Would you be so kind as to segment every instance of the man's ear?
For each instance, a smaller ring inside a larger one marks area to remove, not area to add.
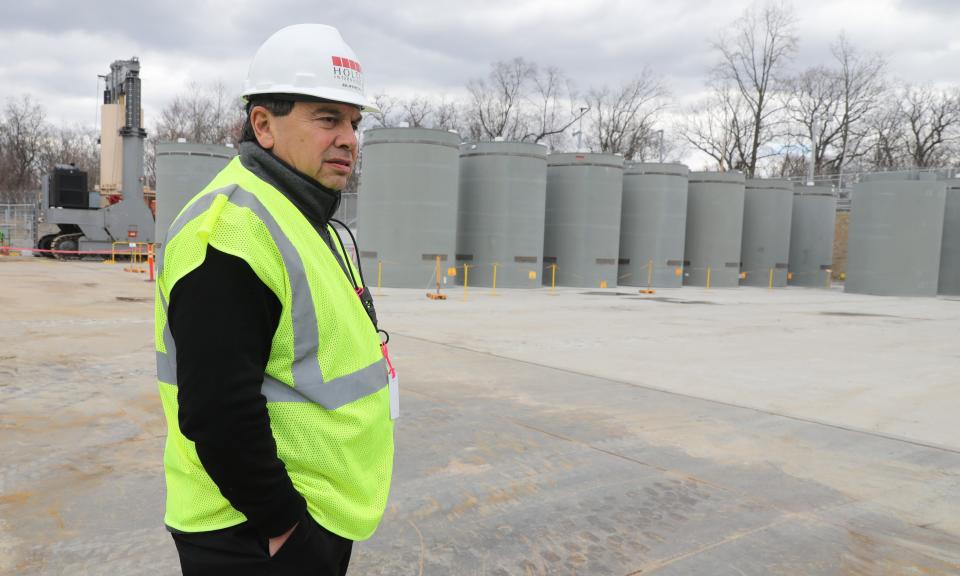
[[[273,148],[275,141],[273,130],[273,116],[264,106],[254,106],[250,112],[250,121],[256,138],[261,147],[268,150]]]

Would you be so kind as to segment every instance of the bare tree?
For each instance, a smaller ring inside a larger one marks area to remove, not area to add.
[[[891,169],[903,167],[907,164],[906,158],[902,147],[905,137],[905,133],[898,103],[891,103],[874,112],[868,119],[869,161],[872,167],[882,169]]]
[[[587,100],[590,105],[595,144],[601,152],[622,154],[626,159],[643,159],[645,148],[650,146],[655,132],[654,123],[658,115],[665,107],[665,99],[667,93],[661,82],[649,69],[645,69],[640,75],[615,89],[604,87],[590,91]]]
[[[840,140],[842,120],[840,111],[843,99],[843,83],[841,75],[837,71],[821,66],[814,66],[804,71],[788,82],[787,109],[795,127],[791,135],[805,147],[808,143],[812,146],[813,170],[818,174],[823,173],[823,166],[828,155],[834,152],[832,148]]]
[[[500,61],[493,64],[488,79],[474,79],[468,82],[467,87],[471,102],[469,125],[471,136],[475,139],[492,139],[500,137],[510,140],[518,140],[529,132],[521,108],[526,89],[536,71],[536,66],[522,58],[515,58],[509,61]]]
[[[805,148],[812,145],[813,169],[816,174],[837,174],[847,165],[865,154],[864,140],[868,117],[878,106],[884,90],[884,60],[878,55],[862,56],[842,34],[831,48],[837,67],[815,66],[804,71],[787,83],[787,110],[795,126],[791,135]]]
[[[434,107],[434,127],[438,129],[449,130],[461,130],[460,121],[463,114],[459,103],[453,100],[449,100],[445,97],[441,97]]]
[[[9,99],[5,108],[0,125],[0,181],[0,191],[5,197],[2,201],[11,202],[23,202],[29,197],[29,191],[38,189],[40,177],[47,167],[43,164],[49,141],[50,128],[46,121],[46,117],[44,109],[28,95],[24,95],[18,99]]]
[[[850,44],[845,35],[841,34],[831,48],[834,57],[839,66],[840,77],[842,85],[842,96],[839,121],[839,142],[834,143],[836,150],[834,157],[827,161],[826,171],[837,174],[849,163],[856,160],[865,154],[864,140],[869,116],[878,106],[885,91],[885,74],[886,62],[880,54],[863,55]]]
[[[877,109],[869,118],[869,159],[873,167],[884,169],[909,168],[928,168],[949,165],[960,160],[960,89],[938,90],[929,85],[921,86],[903,83],[895,87],[889,93],[885,105]]]
[[[904,85],[897,100],[900,105],[900,113],[904,126],[904,149],[912,167],[923,168],[941,166],[949,162],[952,152],[951,147],[960,137],[956,130],[960,125],[960,90],[955,90],[951,93],[937,91],[928,86]]]
[[[216,144],[237,143],[244,118],[244,112],[239,99],[228,95],[222,83],[216,83],[204,88],[194,83],[189,85],[186,92],[178,95],[162,109],[154,128],[153,134],[157,141],[174,141],[183,138],[191,142]]]
[[[552,66],[544,68],[534,66],[530,78],[531,88],[525,98],[524,106],[527,119],[525,123],[528,131],[518,139],[538,143],[545,141],[553,148],[560,148],[565,141],[565,132],[589,111],[589,107],[575,105],[576,94],[572,84],[560,69]]]
[[[409,98],[400,100],[399,103],[402,110],[401,119],[411,127],[429,127],[430,122],[430,118],[433,114],[433,104],[428,98],[421,96],[413,96]]]
[[[465,130],[470,138],[477,140],[503,138],[508,140],[532,142],[545,142],[555,148],[565,143],[565,131],[583,117],[585,107],[575,104],[576,92],[566,75],[557,67],[542,67],[519,57],[508,61],[495,62],[487,79],[472,79],[467,85],[469,96],[463,115],[466,122]]]
[[[723,34],[713,45],[721,54],[720,61],[713,71],[715,90],[726,91],[731,87],[735,89],[736,99],[740,101],[727,108],[739,114],[744,109],[749,118],[737,118],[735,124],[751,127],[744,145],[744,153],[739,162],[748,176],[753,176],[763,154],[761,150],[777,136],[774,130],[781,107],[776,96],[783,80],[784,66],[791,60],[796,50],[795,18],[790,7],[783,2],[766,4],[759,11],[748,8],[727,33]]]
[[[99,182],[99,140],[100,134],[98,129],[78,125],[73,127],[50,128],[50,133],[43,157],[43,172],[57,164],[71,164],[88,173],[88,185],[92,191]]]
[[[712,95],[704,102],[688,111],[679,128],[684,139],[695,149],[709,156],[715,163],[716,169],[720,171],[743,170],[748,153],[748,143],[753,132],[752,118],[743,98],[735,88],[715,84]]]
[[[782,156],[779,162],[779,166],[776,166],[773,172],[780,178],[802,177],[806,174],[806,170],[808,165],[806,156],[801,153],[795,153],[788,150]]]
[[[177,142],[180,138],[193,143],[216,144],[235,144],[239,142],[245,117],[244,107],[240,98],[229,93],[220,81],[205,86],[194,83],[189,84],[186,92],[179,94],[160,111],[158,118],[149,134],[145,147],[145,175],[148,185],[155,187],[156,145],[161,142]]]
[[[395,118],[398,106],[398,100],[384,93],[377,93],[372,96],[372,101],[377,110],[367,113],[364,118],[364,123],[374,127],[389,127],[395,125],[396,120]]]

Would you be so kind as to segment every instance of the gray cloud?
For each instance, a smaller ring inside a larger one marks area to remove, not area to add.
[[[922,10],[940,14],[957,16],[960,15],[960,4],[955,0],[900,0],[899,4],[906,10]]]
[[[136,55],[142,59],[147,114],[154,113],[191,82],[221,81],[229,88],[238,89],[255,47],[279,27],[303,21],[320,21],[338,26],[363,61],[371,90],[459,94],[468,79],[486,74],[492,61],[518,56],[563,69],[581,89],[622,82],[647,66],[657,72],[681,101],[702,89],[707,69],[716,60],[709,43],[750,1],[624,1],[564,2],[557,0],[491,0],[467,3],[450,0],[415,0],[399,3],[365,0],[325,5],[299,0],[275,0],[267,5],[261,0],[168,0],[162,3],[133,3],[116,0],[94,0],[74,5],[44,0],[7,7],[0,23],[0,52],[12,57],[0,60],[0,99],[30,92],[44,104],[53,119],[91,122],[96,105],[96,75],[105,73],[111,61]],[[954,0],[877,0],[878,9],[866,13],[857,1],[809,0],[797,8],[801,46],[794,65],[799,68],[828,61],[830,43],[842,29],[862,50],[885,52],[891,63],[891,72],[909,80],[960,83],[955,33],[960,25],[960,10]]]

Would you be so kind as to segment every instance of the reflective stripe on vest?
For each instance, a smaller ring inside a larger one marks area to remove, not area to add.
[[[318,323],[312,294],[301,257],[272,215],[255,195],[235,185],[206,193],[186,207],[170,227],[167,238],[174,238],[186,224],[208,211],[219,196],[224,196],[234,205],[250,209],[267,227],[284,262],[290,282],[292,301],[291,317],[294,335],[294,359],[292,364],[293,386],[288,385],[266,374],[261,391],[269,402],[310,402],[318,404],[329,410],[333,410],[377,392],[388,384],[386,364],[383,358],[364,368],[326,382],[316,355],[318,339]],[[163,341],[166,352],[157,351],[157,374],[160,381],[177,386],[176,367],[176,351],[168,320],[163,330]],[[158,275],[162,273],[164,249],[161,249],[158,259]],[[160,290],[161,305],[166,318],[168,305]]]

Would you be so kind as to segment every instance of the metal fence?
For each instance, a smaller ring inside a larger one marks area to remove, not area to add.
[[[0,204],[0,246],[9,246],[23,248],[35,247],[38,236],[38,206],[34,204]]]
[[[864,176],[874,174],[880,174],[901,175],[907,177],[921,173],[929,173],[939,180],[945,179],[960,178],[960,167],[945,167],[943,168],[923,168],[886,171],[868,170],[856,170],[839,174],[813,176],[813,183],[820,186],[827,186],[832,187],[837,198],[837,211],[850,211],[850,195],[853,185],[861,182]],[[788,180],[803,182],[808,181],[807,177],[792,177]]]

